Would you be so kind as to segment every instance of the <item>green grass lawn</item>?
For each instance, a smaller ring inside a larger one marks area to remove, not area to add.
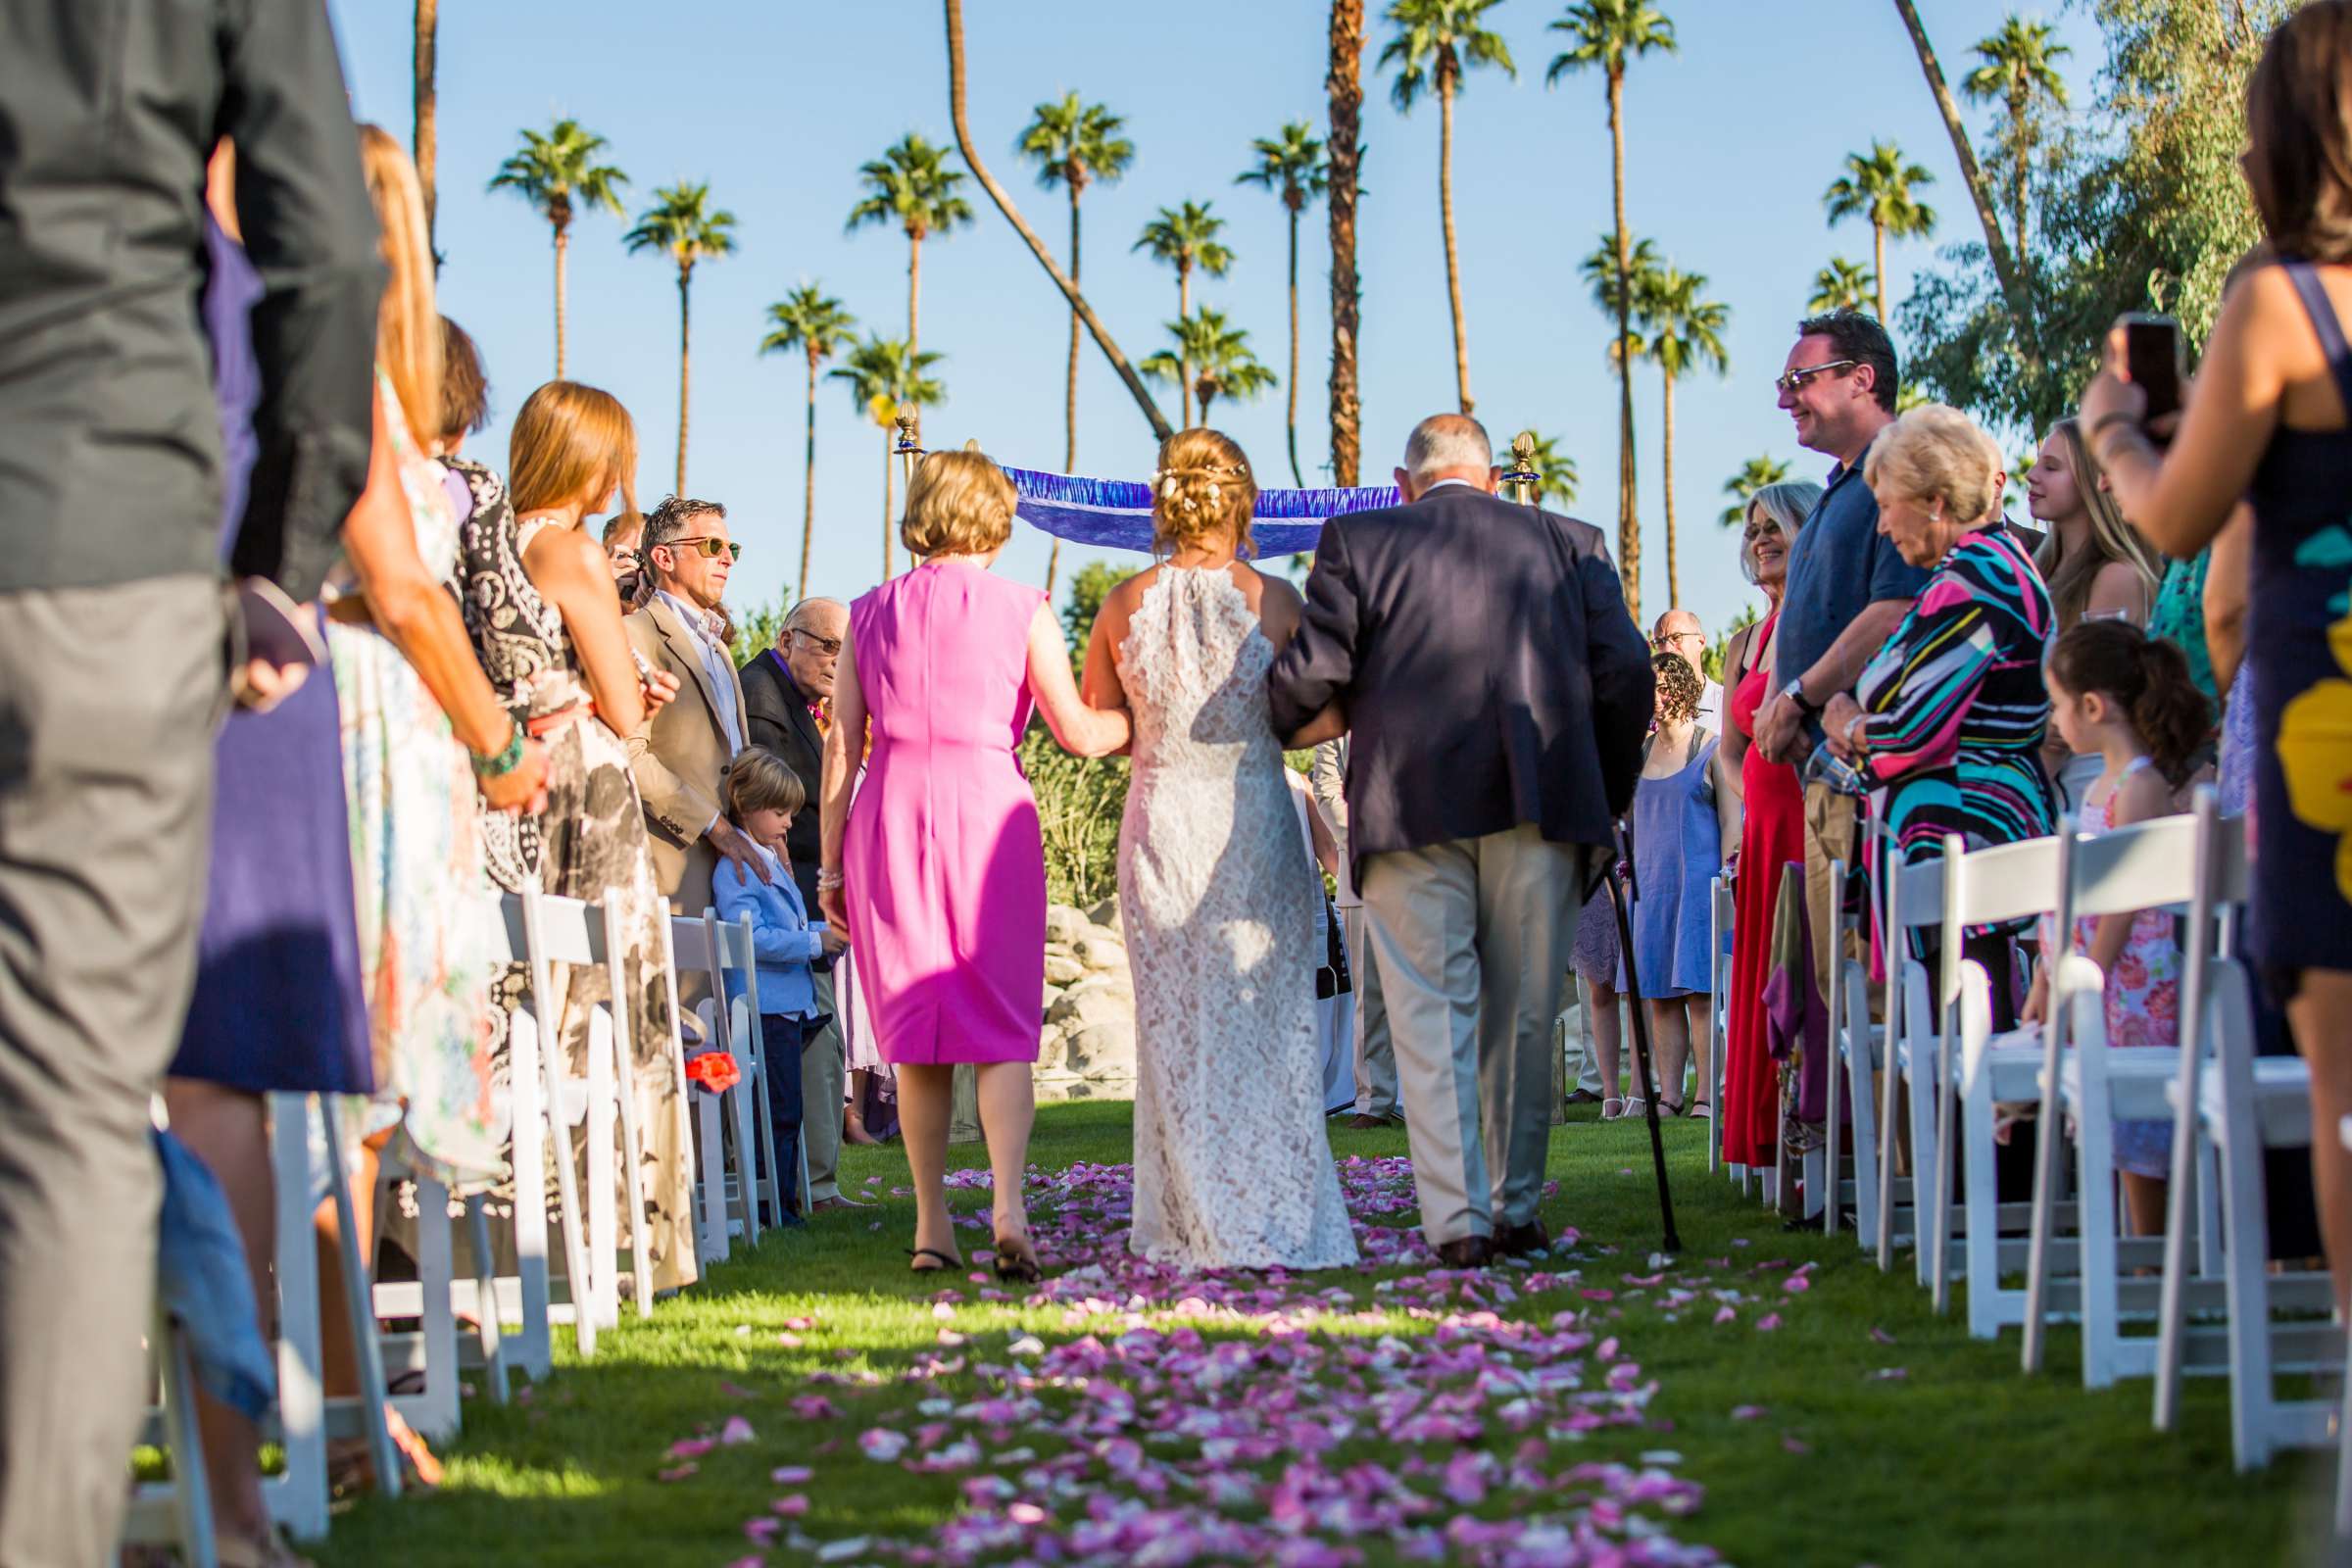
[[[2093,1396],[2080,1389],[2072,1330],[2056,1334],[2049,1374],[2030,1381],[2017,1371],[2017,1340],[1971,1342],[1957,1316],[1936,1319],[1905,1266],[1884,1277],[1846,1236],[1795,1234],[1707,1170],[1697,1125],[1666,1125],[1684,1249],[1661,1286],[1642,1287],[1659,1231],[1642,1126],[1579,1120],[1554,1134],[1545,1220],[1581,1236],[1542,1269],[1580,1271],[1580,1287],[1612,1292],[1604,1301],[1565,1288],[1525,1296],[1502,1314],[1538,1323],[1572,1307],[1659,1386],[1642,1425],[1601,1427],[1552,1463],[1671,1451],[1673,1472],[1704,1489],[1696,1511],[1669,1522],[1674,1538],[1754,1565],[2293,1562],[2325,1516],[2324,1466],[2293,1458],[2250,1478],[2231,1473],[2226,1387],[2193,1383],[2182,1432],[2161,1438],[2148,1428],[2150,1385],[2135,1381]],[[1022,1334],[1060,1348],[1091,1332],[1110,1341],[1140,1320],[1085,1316],[1065,1303],[989,1302],[964,1276],[914,1278],[905,1268],[911,1201],[888,1198],[877,1210],[822,1216],[810,1229],[771,1236],[641,1325],[627,1316],[588,1365],[564,1361],[547,1383],[505,1410],[470,1400],[439,1494],[352,1505],[314,1553],[322,1564],[731,1564],[755,1552],[743,1526],[784,1493],[808,1499],[792,1526],[819,1542],[925,1538],[961,1507],[963,1477],[873,1461],[856,1442],[861,1430],[916,1420],[919,1398],[975,1399],[984,1390],[954,1361],[934,1379],[903,1381],[961,1337],[976,1364]],[[1044,1171],[1129,1158],[1129,1106],[1080,1103],[1042,1109],[1031,1158]],[[1331,1338],[1441,1334],[1438,1320],[1371,1288],[1383,1276],[1342,1271],[1306,1284],[1347,1289],[1387,1319],[1331,1323]],[[845,1152],[844,1189],[883,1195],[906,1181],[902,1154],[886,1148]],[[1401,1155],[1402,1131],[1348,1133],[1333,1127],[1338,1154]],[[739,1416],[752,1436],[684,1461],[670,1453],[678,1440],[719,1435]],[[811,1419],[790,1403],[819,1387],[845,1413]],[[1734,1321],[1718,1325],[1709,1288],[1745,1292]],[[1347,1452],[1399,1464],[1403,1449],[1359,1438]],[[1667,1295],[1677,1280],[1704,1280],[1699,1301],[1674,1309]],[[1201,1321],[1202,1336],[1250,1336],[1250,1323]],[[1500,1489],[1473,1511],[1491,1519],[1515,1507]],[[812,1479],[778,1485],[772,1469],[808,1465]],[[808,1561],[810,1553],[773,1544],[764,1562]],[[1495,1430],[1487,1445],[1506,1458],[1519,1439]],[[984,1164],[978,1146],[954,1150],[957,1164]],[[943,1309],[932,1298],[944,1282],[963,1294]],[[956,1206],[985,1208],[985,1192],[963,1191]],[[1805,1263],[1801,1293],[1781,1283]],[[1364,1561],[1395,1560],[1369,1541]],[[893,1560],[870,1549],[838,1560]]]

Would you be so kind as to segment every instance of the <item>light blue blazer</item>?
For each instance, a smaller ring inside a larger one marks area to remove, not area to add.
[[[713,878],[714,904],[721,920],[732,926],[748,914],[752,917],[761,1011],[765,1014],[801,1017],[812,1016],[816,1011],[810,962],[822,956],[823,921],[810,922],[788,864],[764,847],[753,846],[770,869],[771,880],[764,884],[741,871],[733,860],[721,858]]]

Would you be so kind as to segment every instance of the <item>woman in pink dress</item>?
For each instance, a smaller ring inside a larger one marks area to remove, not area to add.
[[[1128,715],[1088,710],[1079,700],[1062,632],[1041,592],[990,573],[1009,535],[1017,496],[998,466],[979,453],[946,452],[927,458],[911,482],[900,537],[922,564],[857,600],[835,676],[835,719],[824,754],[819,902],[827,918],[847,928],[881,1057],[897,1069],[901,1119],[918,1209],[912,1263],[917,1272],[962,1268],[943,1189],[954,1065],[977,1064],[980,1112],[994,1176],[994,1233],[1000,1278],[1038,1279],[1022,1195],[1043,986],[1046,896],[1040,826],[1034,798],[1013,755],[1035,703],[1058,742],[1078,756],[1106,756],[1128,743]],[[857,759],[870,744],[864,780],[851,797]]]

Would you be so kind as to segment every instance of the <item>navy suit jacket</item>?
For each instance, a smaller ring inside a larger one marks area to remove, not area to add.
[[[1346,788],[1351,856],[1359,878],[1365,857],[1536,825],[1551,843],[1610,846],[1614,819],[1631,805],[1656,694],[1648,651],[1624,603],[1619,580],[1598,528],[1456,485],[1445,485],[1408,504],[1334,518],[1320,535],[1299,630],[1268,675],[1275,727],[1287,736],[1336,698],[1348,715],[1351,736]]]

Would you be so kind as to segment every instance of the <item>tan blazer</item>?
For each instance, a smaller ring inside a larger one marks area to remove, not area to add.
[[[643,802],[658,878],[677,912],[694,917],[710,905],[716,854],[704,834],[723,809],[723,771],[733,756],[698,640],[667,603],[658,597],[625,618],[624,627],[633,648],[652,665],[676,675],[681,687],[677,698],[656,712],[626,740],[632,773]],[[732,673],[738,713],[745,712],[740,683]]]

